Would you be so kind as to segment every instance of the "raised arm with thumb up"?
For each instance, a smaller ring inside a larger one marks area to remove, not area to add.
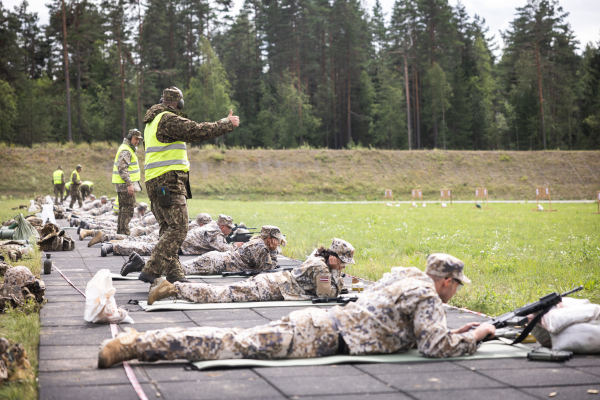
[[[240,122],[238,116],[234,116],[233,114],[233,110],[231,108],[229,113],[228,118],[232,123],[234,127],[238,127]]]

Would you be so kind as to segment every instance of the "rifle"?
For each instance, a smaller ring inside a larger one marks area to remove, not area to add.
[[[257,271],[253,270],[242,271],[226,272],[222,272],[222,276],[224,277],[241,276],[250,277],[255,276],[260,274],[273,273],[284,271],[290,271],[294,269],[296,267],[286,267],[284,268],[280,268],[272,270]]]
[[[550,309],[562,301],[562,297],[568,296],[583,289],[583,285],[561,294],[555,292],[542,297],[537,302],[531,303],[510,312],[497,317],[487,322],[497,327],[497,329],[506,327],[513,318],[519,318],[517,324],[518,325],[525,323],[527,319],[527,315],[538,312],[540,313],[532,320],[518,337],[514,340],[512,344],[516,344],[522,342],[541,319]]]
[[[244,243],[248,242],[253,235],[260,233],[261,232],[250,232],[249,229],[257,229],[255,228],[247,228],[244,223],[239,225],[235,224],[235,226],[230,234],[226,238],[226,242],[229,243],[240,242]]]
[[[358,300],[358,297],[354,296],[355,297],[344,297],[338,296],[340,297],[326,298],[316,298],[312,299],[312,303],[315,304],[325,303],[329,303],[333,302],[341,304],[346,304],[350,302],[354,302]]]

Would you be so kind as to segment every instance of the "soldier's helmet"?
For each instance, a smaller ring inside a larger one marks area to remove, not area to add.
[[[344,240],[335,237],[329,249],[337,254],[341,261],[346,264],[355,264],[353,257],[355,250],[353,246],[348,242]]]
[[[426,274],[447,278],[453,278],[463,283],[471,283],[471,280],[465,276],[463,272],[464,266],[464,262],[448,254],[439,253],[435,253],[428,256],[427,261]]]
[[[231,216],[223,215],[225,214],[220,214],[217,223],[219,225],[224,225],[230,228],[231,229],[235,228],[235,226],[233,222],[233,218]]]
[[[210,214],[206,213],[199,213],[196,218],[196,222],[199,224],[207,224],[211,222],[212,220],[212,218]]]
[[[6,272],[4,281],[6,286],[18,286],[21,288],[25,287],[36,282],[36,278],[28,268],[24,266],[18,266],[11,268]]]
[[[129,130],[129,135],[127,135],[132,137],[130,138],[136,137],[140,139],[141,142],[143,139],[142,134],[139,130],[134,128],[134,129]]]
[[[266,225],[261,227],[260,237],[265,238],[273,237],[285,242],[285,238],[278,227],[270,225]]]

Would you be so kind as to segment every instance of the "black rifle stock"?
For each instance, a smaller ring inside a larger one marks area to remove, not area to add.
[[[274,273],[284,271],[290,271],[294,269],[294,267],[286,267],[284,268],[280,268],[273,270],[255,271],[251,270],[245,271],[223,272],[222,271],[222,276],[225,277],[240,276],[244,277],[245,276],[249,277],[259,275],[259,274]]]
[[[350,302],[354,302],[358,300],[358,297],[354,296],[355,297],[343,297],[339,296],[341,297],[323,298],[316,298],[312,299],[312,303],[314,304],[327,303],[331,303],[333,302],[341,304],[346,304]]]

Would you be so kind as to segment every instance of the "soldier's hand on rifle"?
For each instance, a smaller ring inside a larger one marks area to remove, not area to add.
[[[476,341],[481,341],[486,338],[495,336],[495,334],[496,328],[492,325],[488,323],[483,323],[477,327],[473,332],[473,336],[474,336]]]
[[[238,248],[239,248],[245,243],[241,242],[235,242],[235,244],[237,247]]]
[[[232,123],[234,127],[238,127],[240,122],[238,116],[234,116],[233,113],[232,109],[230,109],[230,114],[229,112],[228,118]]]
[[[465,325],[460,328],[451,330],[451,333],[456,334],[464,333],[469,331],[472,327],[477,326],[481,325],[480,324],[479,322],[472,322]]]

